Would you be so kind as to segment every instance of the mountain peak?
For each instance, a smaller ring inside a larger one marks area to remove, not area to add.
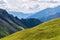
[[[5,11],[4,9],[0,9],[0,12]]]
[[[7,14],[7,11],[3,9],[0,9],[0,14],[5,13],[3,14]]]

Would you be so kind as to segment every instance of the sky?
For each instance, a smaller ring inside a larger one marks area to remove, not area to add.
[[[53,8],[60,5],[60,0],[0,0],[0,8],[7,9],[5,10],[13,11],[22,12],[27,14],[28,12],[28,14],[31,13],[35,13],[44,9],[49,8]]]

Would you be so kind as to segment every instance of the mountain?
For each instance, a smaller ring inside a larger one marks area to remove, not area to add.
[[[37,25],[43,23],[38,19],[34,18],[30,18],[24,19],[22,17],[21,21],[27,28],[31,28]]]
[[[17,16],[19,19],[24,18],[25,19],[30,16],[34,14],[26,14],[25,12],[25,14],[21,12],[9,11],[7,12],[13,15],[13,16]]]
[[[8,14],[6,10],[2,9],[0,9],[0,38],[8,35],[18,31],[21,30],[25,29],[23,28],[24,26],[24,24],[20,21],[19,21],[14,17],[12,15]],[[22,24],[18,25],[20,22]],[[18,24],[16,23],[18,22]],[[21,27],[22,25],[23,27]]]
[[[5,26],[7,25],[4,25],[4,24],[0,18],[0,38],[5,37],[3,36],[8,36],[10,33],[9,29]]]
[[[44,22],[55,18],[60,18],[60,13],[56,13],[56,14],[45,17],[41,18],[40,20]]]
[[[8,14],[6,10],[0,9],[0,19],[4,20],[6,22],[15,27],[16,25],[18,29],[19,27],[18,26],[20,25],[18,25],[20,22],[21,24],[20,28],[23,24],[22,22],[17,20],[13,15]],[[17,21],[18,23],[17,25]]]
[[[41,24],[33,28],[23,30],[13,34],[4,38],[0,39],[1,40],[60,40],[60,18],[56,18],[56,19],[51,20]]]
[[[22,19],[20,19],[18,17],[14,17],[13,15],[9,14],[6,10],[3,9],[0,9],[0,38],[4,37],[11,34],[9,35],[18,31],[23,30],[27,28],[29,28],[29,27],[32,28],[33,26],[36,26],[36,25],[40,24],[40,20],[37,19],[29,19],[29,20],[28,19],[25,20],[25,19],[22,20]],[[33,21],[32,23],[31,21]],[[36,23],[35,25],[34,23]],[[34,21],[34,20],[36,20]],[[26,23],[26,25],[25,24]],[[28,26],[30,26],[28,27]],[[26,22],[25,22],[26,21]],[[35,21],[36,21],[36,22]],[[31,23],[30,22],[31,22]],[[29,24],[29,25],[28,24]],[[28,25],[28,26],[27,25]]]
[[[28,18],[37,18],[37,19],[40,19],[42,22],[45,22],[45,20],[47,20],[48,21],[48,19],[51,20],[51,18],[53,18],[53,19],[59,15],[60,15],[59,13],[60,13],[60,6],[54,8],[48,8],[36,13]],[[51,16],[54,15],[53,17],[50,18],[49,16]],[[42,18],[44,21],[42,21]],[[56,13],[57,15],[55,15]],[[46,18],[46,19],[43,18]],[[60,17],[60,16],[59,17]]]

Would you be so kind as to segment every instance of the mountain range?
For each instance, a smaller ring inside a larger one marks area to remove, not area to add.
[[[1,38],[3,39],[0,39],[1,40],[58,40],[56,39],[60,40],[60,30],[59,32],[60,28],[60,6],[53,8],[48,8],[38,12],[32,15],[33,14],[26,14],[19,12],[15,12],[9,11],[9,12],[4,9],[0,9],[0,38]],[[4,36],[6,38],[3,38]]]
[[[30,13],[29,14],[27,13],[28,14],[25,13],[13,11],[9,11],[7,12],[13,15],[13,16],[17,16],[19,19],[24,18],[25,19],[30,16],[34,14]]]
[[[35,18],[40,19],[40,21],[44,22],[55,18],[59,18],[60,16],[60,6],[58,6],[54,8],[48,8],[36,13],[33,15],[28,17],[31,18]],[[59,16],[58,17],[58,15],[59,15]]]
[[[6,10],[2,9],[0,9],[0,37],[3,37],[11,34],[21,30],[25,30],[24,29],[33,27],[41,23],[40,20],[33,18],[35,19],[31,18],[33,19],[20,19],[17,17],[15,17],[7,12]],[[31,22],[31,23],[30,24],[30,22]],[[26,24],[25,25],[25,23],[26,23]],[[28,26],[28,24],[29,24],[29,25]]]

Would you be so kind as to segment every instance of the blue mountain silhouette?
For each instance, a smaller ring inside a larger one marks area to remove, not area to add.
[[[38,12],[28,18],[35,18],[40,19],[40,21],[44,22],[52,19],[60,17],[60,6],[58,6],[54,8],[48,8]]]

